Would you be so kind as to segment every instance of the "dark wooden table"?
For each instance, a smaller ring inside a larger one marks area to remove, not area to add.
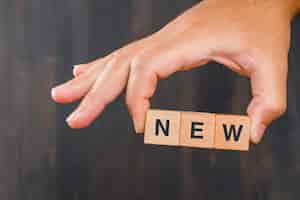
[[[89,128],[82,130],[70,130],[63,120],[76,105],[61,106],[52,102],[50,98],[51,87],[70,78],[73,65],[94,59],[135,39],[139,38],[156,30],[184,10],[197,2],[192,0],[35,0],[0,0],[0,87],[1,91],[0,106],[1,115],[0,128],[0,200],[58,200],[141,199],[145,200],[172,199],[181,199],[276,200],[300,200],[300,122],[299,105],[300,89],[300,18],[295,19],[292,28],[292,45],[289,58],[288,105],[287,113],[269,128],[266,136],[260,145],[252,146],[249,152],[214,151],[185,148],[162,147],[143,144],[143,137],[135,135],[130,118],[125,108],[122,96],[105,111],[103,115]],[[176,75],[161,82],[153,100],[153,107],[157,108],[228,113],[244,113],[250,97],[249,82],[213,62],[207,67]]]

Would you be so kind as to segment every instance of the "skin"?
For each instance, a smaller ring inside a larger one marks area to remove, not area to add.
[[[154,93],[159,79],[166,78],[178,71],[189,70],[196,67],[200,67],[210,61],[215,61],[224,65],[230,69],[250,79],[252,88],[252,99],[248,107],[247,112],[251,120],[251,139],[252,143],[258,143],[261,139],[267,126],[286,111],[287,93],[288,52],[290,45],[290,24],[293,17],[299,10],[300,6],[299,0],[228,0],[224,1],[216,0],[206,0],[189,9],[157,32],[147,37],[132,43],[92,62],[75,66],[73,72],[75,77],[71,80],[52,89],[52,98],[59,103],[70,103],[82,99],[80,105],[67,119],[68,125],[72,128],[83,128],[88,126],[100,115],[107,105],[114,101],[122,91],[126,89],[126,103],[133,120],[136,132],[140,133],[144,131],[144,125],[146,112],[150,107],[150,99]]]

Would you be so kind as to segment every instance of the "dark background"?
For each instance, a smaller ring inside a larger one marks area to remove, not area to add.
[[[76,105],[61,106],[53,103],[50,97],[50,88],[72,77],[72,65],[89,61],[101,56],[127,43],[157,30],[177,15],[197,2],[192,0],[0,0],[0,109],[1,113],[0,128],[0,200],[85,200],[104,199],[157,200],[162,199],[183,200],[203,199],[288,200],[300,200],[300,157],[298,153],[300,149],[299,101],[300,89],[300,17],[295,19],[292,28],[292,45],[289,58],[288,109],[286,114],[269,128],[266,136],[260,145],[252,145],[249,152],[220,151],[147,145],[143,145],[143,136],[136,136],[122,96],[107,109],[104,113],[91,127],[81,130],[70,130],[64,121],[67,115]],[[212,63],[207,67],[179,74],[160,82],[159,87],[152,101],[154,108],[216,112],[221,113],[244,113],[250,97],[249,82],[217,64]]]

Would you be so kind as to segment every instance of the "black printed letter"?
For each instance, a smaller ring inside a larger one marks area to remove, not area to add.
[[[241,130],[242,132],[243,125],[240,125],[238,129],[238,131],[236,131],[235,125],[230,125],[229,133],[226,125],[227,124],[223,124],[223,126],[225,137],[227,141],[230,140],[232,134],[233,132],[234,141],[238,141],[240,136]]]
[[[197,125],[202,126],[205,124],[202,122],[192,122],[191,127],[191,138],[198,138],[203,139],[203,136],[201,135],[195,135],[196,130],[197,131],[202,132],[203,130],[202,128],[198,128],[196,127]]]
[[[169,120],[166,120],[166,125],[165,129],[160,119],[156,119],[156,123],[155,134],[157,137],[159,134],[159,127],[161,128],[165,136],[169,136]]]

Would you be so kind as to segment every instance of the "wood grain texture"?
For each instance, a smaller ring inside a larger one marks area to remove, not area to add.
[[[215,118],[216,114],[211,113],[195,112],[181,112],[180,139],[180,146],[192,147],[203,148],[214,148],[215,130]]]
[[[206,199],[211,200],[224,198],[234,200],[296,200],[300,198],[300,156],[299,111],[300,87],[300,17],[295,18],[292,27],[292,38],[289,59],[288,100],[288,110],[284,116],[272,124],[261,144],[253,146],[249,152],[212,151],[187,148],[179,148],[167,147],[162,150],[159,146],[143,145],[143,137],[135,134],[122,96],[110,106],[92,126],[83,130],[70,130],[65,124],[64,119],[76,105],[56,105],[50,99],[50,88],[57,84],[72,77],[72,65],[85,62],[100,57],[128,42],[155,31],[184,10],[199,1],[192,0],[50,0],[0,0],[0,87],[1,91],[0,106],[1,113],[0,128],[0,200],[71,200],[130,199],[157,200],[162,199],[183,200]],[[215,63],[211,63],[206,67],[176,74],[160,83],[152,102],[153,108],[164,108],[174,110],[201,111],[207,112],[244,114],[250,97],[250,89],[248,80],[240,77]]]
[[[146,120],[144,139],[144,143],[146,144],[167,145],[175,146],[179,146],[180,131],[181,119],[181,115],[180,111],[157,110],[150,109],[152,110],[148,110]]]
[[[249,117],[246,116],[232,115],[216,114],[215,133],[215,141],[214,146],[216,149],[231,150],[249,151],[250,135],[250,121]]]

